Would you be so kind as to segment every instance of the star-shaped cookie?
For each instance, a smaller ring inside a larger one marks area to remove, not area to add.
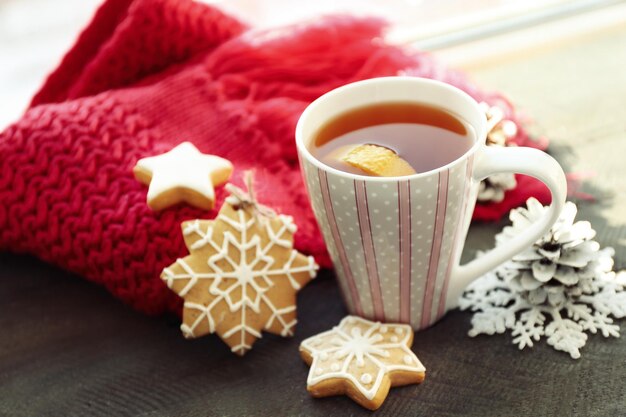
[[[160,155],[140,159],[133,169],[135,177],[141,182],[149,186],[147,197],[147,205],[154,210],[161,210],[173,205],[184,202],[203,209],[209,210],[213,208],[215,200],[214,186],[220,185],[229,180],[233,170],[231,162],[218,156],[202,154],[191,142],[183,142],[168,152]]]
[[[227,198],[215,220],[193,220],[182,223],[184,239],[190,255],[177,261],[163,270],[161,277],[168,287],[185,299],[181,329],[185,337],[192,338],[216,332],[235,354],[243,355],[250,349],[263,330],[283,336],[291,336],[296,322],[296,293],[314,277],[318,268],[313,258],[302,255],[293,248],[293,235],[297,229],[291,217],[283,215],[264,217],[255,212],[254,207],[232,205]]]
[[[315,397],[322,397],[334,395],[345,394],[365,408],[374,410],[380,407],[388,394],[390,387],[421,383],[425,377],[425,368],[410,348],[413,340],[413,331],[409,325],[374,322],[354,316],[347,316],[333,329],[309,338],[301,342],[300,353],[305,362],[311,366],[307,381],[307,390]]]

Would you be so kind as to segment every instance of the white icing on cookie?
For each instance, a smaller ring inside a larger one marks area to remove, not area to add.
[[[223,333],[223,340],[236,334],[236,344],[231,347],[231,351],[242,354],[251,348],[248,335],[260,338],[262,329],[278,324],[281,336],[290,336],[297,321],[287,316],[296,310],[295,304],[282,305],[280,300],[275,300],[267,292],[279,282],[286,282],[295,292],[301,287],[294,274],[306,273],[310,278],[314,277],[318,268],[312,257],[304,257],[292,249],[292,219],[287,216],[278,216],[269,221],[257,224],[258,218],[243,210],[223,209],[214,221],[203,221],[197,220],[184,223],[183,233],[187,241],[192,238],[189,248],[192,254],[163,270],[162,278],[170,289],[179,279],[186,284],[176,292],[184,299],[200,280],[210,280],[209,294],[211,300],[204,303],[185,301],[184,310],[197,310],[197,317],[193,323],[184,324],[181,328],[185,337],[197,337],[196,330],[201,323],[208,323],[210,333],[214,332],[221,315],[232,314],[240,318],[237,324]],[[263,328],[250,326],[255,322],[253,316],[260,314],[263,309],[272,313]],[[221,241],[213,237],[213,229],[218,221],[233,228],[223,232]],[[206,250],[197,255],[203,257],[202,262],[194,264],[199,270],[194,270],[186,259],[192,258],[197,250]],[[227,308],[215,308],[219,303]],[[281,247],[280,251],[275,250],[276,246]]]
[[[370,321],[354,316],[348,316],[342,320],[339,325],[328,331],[309,338],[302,342],[301,348],[309,352],[313,358],[307,382],[310,387],[324,380],[334,378],[344,378],[350,380],[363,396],[371,400],[377,393],[381,385],[384,374],[397,370],[413,372],[424,372],[425,368],[408,346],[412,330],[408,325],[396,324],[384,324]],[[322,362],[330,356],[339,362],[331,363],[330,370],[326,369],[320,372]],[[372,368],[376,369],[375,373],[370,372]]]

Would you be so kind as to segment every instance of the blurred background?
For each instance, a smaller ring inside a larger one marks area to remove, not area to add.
[[[612,0],[385,0],[318,0],[314,2],[278,0],[207,0],[204,2],[216,4],[255,26],[272,26],[310,18],[320,14],[342,12],[379,15],[393,23],[388,38],[393,42],[412,45],[421,49],[433,51],[452,66],[469,70],[497,60],[503,61],[567,42],[575,42],[596,33],[609,31],[626,24],[626,1]],[[18,118],[45,77],[57,64],[80,31],[88,22],[101,0],[0,0],[0,129]]]

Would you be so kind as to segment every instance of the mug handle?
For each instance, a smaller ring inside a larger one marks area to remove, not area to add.
[[[462,291],[474,280],[504,263],[530,246],[543,235],[548,232],[560,215],[566,201],[567,185],[564,172],[556,160],[547,154],[534,148],[522,147],[504,147],[500,148],[484,146],[477,156],[473,177],[474,181],[480,181],[493,174],[510,172],[529,175],[542,181],[549,189],[552,195],[552,203],[542,218],[537,221],[505,245],[498,246],[481,256],[464,265],[458,265],[453,270],[451,280],[458,291]],[[458,297],[450,300],[455,306]]]

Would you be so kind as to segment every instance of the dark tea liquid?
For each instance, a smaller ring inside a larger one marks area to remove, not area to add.
[[[310,148],[312,154],[325,164],[340,170],[361,175],[368,175],[361,170],[342,161],[341,156],[353,145],[372,144],[386,147],[394,151],[411,165],[417,173],[429,171],[448,164],[465,154],[474,144],[474,132],[472,127],[465,121],[440,108],[413,102],[384,102],[353,109],[337,116],[321,127],[314,136]]]

